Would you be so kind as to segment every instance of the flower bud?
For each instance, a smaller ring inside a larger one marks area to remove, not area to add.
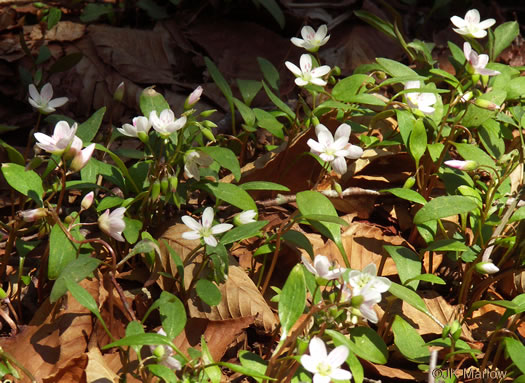
[[[167,177],[163,177],[160,182],[161,186],[161,193],[166,196],[169,190],[169,180]]]
[[[351,299],[351,305],[352,307],[359,308],[364,301],[364,297],[361,295],[356,295],[358,296],[353,296]]]
[[[414,185],[416,181],[415,177],[413,176],[408,178],[407,178],[403,186],[404,189],[411,189]]]
[[[169,180],[169,185],[172,193],[176,193],[178,185],[178,177],[174,176],[170,176],[168,180]]]
[[[499,272],[499,268],[491,262],[487,262],[480,262],[476,264],[475,269],[478,273],[483,274],[493,274]]]
[[[206,118],[210,116],[218,110],[214,109],[211,109],[209,110],[208,110],[201,112],[200,116],[204,118]]]
[[[161,184],[159,180],[156,180],[153,184],[151,190],[151,198],[154,202],[155,201],[159,198],[161,189]]]
[[[475,105],[479,106],[479,107],[493,111],[499,110],[500,108],[501,107],[491,101],[479,98],[474,101]]]
[[[461,96],[460,101],[461,102],[467,102],[472,99],[474,95],[472,91],[468,91]]]
[[[450,167],[461,170],[466,171],[470,171],[474,170],[478,168],[478,165],[476,161],[468,160],[469,161],[453,160],[448,160],[450,161],[445,161],[444,164]]]
[[[203,92],[203,90],[202,86],[198,86],[188,97],[185,102],[184,109],[189,109],[200,100],[200,98]]]
[[[125,90],[125,83],[123,82],[121,82],[117,87],[113,95],[113,99],[118,102],[121,102],[124,96]]]
[[[82,199],[81,206],[82,210],[86,210],[90,208],[93,202],[94,198],[94,193],[92,190],[90,193],[86,194],[84,198]]]
[[[165,354],[165,347],[161,345],[160,345],[156,347],[152,353],[157,359],[158,360],[162,360]]]
[[[237,226],[238,226],[250,223],[256,222],[257,212],[253,210],[248,210],[238,214],[234,217],[233,223]]]
[[[338,194],[340,198],[343,198],[342,192],[343,192],[341,185],[337,182],[334,182],[334,188],[335,190]]]
[[[332,75],[336,76],[340,76],[341,75],[341,71],[340,67],[336,66],[335,65],[332,69]]]
[[[93,143],[88,146],[79,152],[77,152],[70,165],[70,169],[76,172],[80,170],[88,163],[91,158],[95,148],[95,143]]]
[[[215,142],[216,140],[216,139],[213,134],[211,130],[207,128],[201,128],[201,131],[205,137],[209,139],[210,141]]]
[[[481,75],[481,79],[483,87],[485,87],[486,88],[488,84],[489,79],[489,75]]]
[[[37,208],[35,209],[34,209],[22,211],[18,213],[21,218],[26,222],[34,222],[38,220],[47,216],[48,212],[46,208]]]

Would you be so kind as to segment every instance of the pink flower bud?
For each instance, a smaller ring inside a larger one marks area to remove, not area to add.
[[[94,198],[94,193],[92,190],[90,193],[86,194],[81,203],[81,206],[83,210],[86,210],[90,208],[93,202]]]
[[[500,108],[500,106],[499,106],[493,102],[488,100],[478,98],[478,99],[475,100],[475,105],[479,106],[479,107],[493,111],[499,110]]]
[[[185,108],[188,109],[190,108],[199,101],[201,96],[203,92],[203,90],[202,86],[198,86],[188,97],[185,104]]]
[[[19,212],[20,217],[25,221],[28,222],[34,222],[46,216],[48,212],[47,209],[43,208],[37,208],[35,209],[27,210]]]
[[[94,150],[95,148],[95,144],[93,143],[88,146],[76,154],[71,163],[70,167],[74,172],[81,170],[87,163],[91,158]]]
[[[448,160],[450,161],[445,161],[444,164],[450,167],[461,170],[465,171],[469,171],[477,169],[478,165],[476,161],[468,160],[469,161],[455,160]]]
[[[493,274],[499,272],[499,268],[491,262],[487,262],[482,262],[478,263],[475,267],[476,271],[482,274]]]
[[[125,90],[125,83],[123,82],[121,82],[117,87],[113,95],[113,99],[118,102],[121,102],[123,98]]]

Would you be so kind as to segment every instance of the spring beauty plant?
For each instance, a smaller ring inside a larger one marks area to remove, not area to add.
[[[290,41],[290,48],[298,52],[299,64],[287,60],[280,69],[262,57],[257,58],[262,80],[238,79],[233,89],[210,57],[203,58],[208,73],[226,99],[231,130],[218,129],[216,111],[203,109],[203,99],[208,97],[206,84],[188,90],[184,102],[172,104],[153,86],[140,90],[135,111],[118,124],[104,106],[83,122],[54,112],[72,101],[64,97],[53,99],[53,89],[42,66],[27,89],[27,108],[36,119],[25,152],[0,141],[10,160],[1,165],[2,175],[9,186],[11,209],[0,225],[3,254],[0,264],[2,319],[15,335],[23,324],[21,290],[37,291],[38,299],[56,305],[57,315],[75,300],[87,309],[105,336],[97,336],[101,352],[120,356],[122,380],[129,374],[139,381],[206,382],[218,383],[239,375],[260,382],[370,382],[379,377],[368,366],[402,367],[433,378],[433,370],[460,367],[504,371],[511,379],[525,379],[519,330],[525,306],[525,294],[517,284],[525,264],[525,216],[523,175],[525,118],[523,68],[506,65],[500,55],[520,33],[516,21],[499,24],[472,8],[463,17],[451,16],[449,27],[465,40],[462,47],[448,41],[450,72],[443,69],[435,59],[434,44],[404,37],[403,26],[359,10],[354,14],[399,43],[405,55],[400,62],[380,57],[349,72],[323,62],[323,50],[333,33],[326,25],[303,26]],[[235,337],[248,327],[247,349],[220,349],[213,329],[235,321]],[[469,326],[491,304],[503,312],[483,340],[476,339]],[[0,374],[37,380],[35,372],[0,349]],[[279,72],[294,80],[292,97],[282,97]],[[111,110],[124,99],[125,84],[118,85],[110,105]],[[42,254],[42,261],[28,269],[23,263],[34,253]],[[271,107],[256,107],[255,96],[263,91]],[[198,338],[186,338],[199,322],[207,325]],[[362,226],[377,229],[363,234]]]

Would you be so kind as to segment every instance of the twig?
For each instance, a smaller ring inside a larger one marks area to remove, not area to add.
[[[320,191],[320,193],[330,198],[346,197],[357,196],[378,196],[384,194],[380,192],[375,190],[354,187],[349,187],[341,192],[341,194],[334,190],[326,190]],[[256,202],[260,205],[265,207],[278,205],[282,205],[287,203],[296,202],[296,194],[286,195],[278,194],[277,198]]]

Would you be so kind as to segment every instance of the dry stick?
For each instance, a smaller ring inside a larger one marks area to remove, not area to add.
[[[376,196],[384,194],[375,190],[370,189],[366,189],[355,187],[350,187],[344,190],[343,190],[341,194],[334,190],[326,190],[320,191],[320,193],[330,198],[346,197],[353,196],[367,196],[365,195]],[[283,195],[279,194],[276,198],[257,202],[260,205],[265,207],[279,205],[294,202],[296,201],[296,194],[288,195]]]

